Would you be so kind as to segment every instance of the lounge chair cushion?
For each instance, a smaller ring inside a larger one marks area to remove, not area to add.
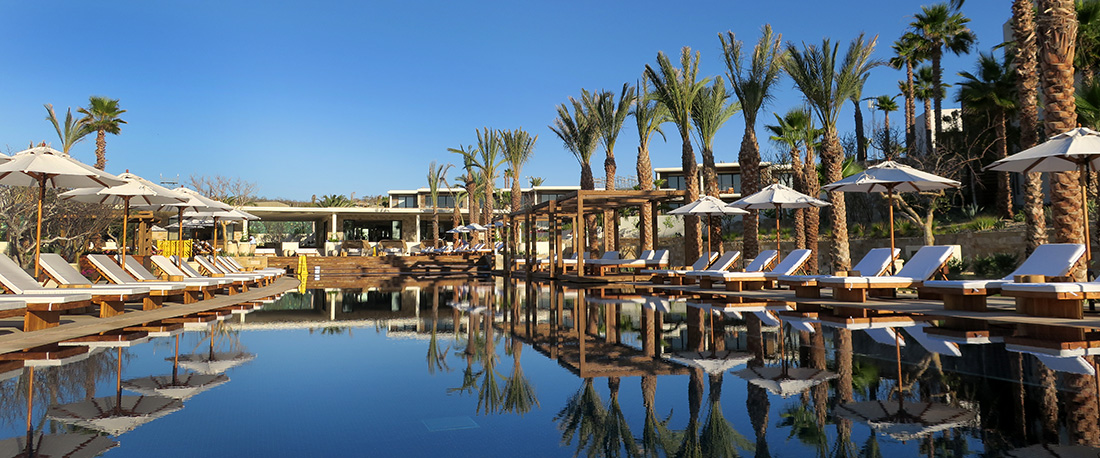
[[[745,267],[744,272],[763,272],[765,268],[773,262],[778,255],[777,250],[764,250],[759,253],[757,257],[754,258],[750,264]]]
[[[1051,277],[1062,277],[1067,275],[1069,271],[1083,255],[1085,250],[1084,245],[1078,244],[1062,243],[1064,244],[1045,244],[1040,246],[1018,267],[1011,273],[1002,279],[996,280],[940,281],[924,281],[923,286],[931,288],[959,290],[965,290],[996,289],[1001,288],[1003,284],[1012,282],[1016,275],[1041,275]]]
[[[1002,286],[1002,291],[1032,292],[1051,293],[1093,293],[1100,292],[1100,283],[1096,282],[1066,282],[1064,283],[1056,282],[1050,283],[1004,283]]]
[[[818,281],[822,285],[850,288],[859,287],[872,287],[876,284],[904,284],[910,286],[928,279],[947,262],[953,252],[953,248],[949,246],[924,246],[906,263],[902,269],[893,276],[883,277],[871,277],[867,276],[851,277],[829,277]]]
[[[686,271],[680,275],[695,276],[707,276],[716,275],[724,273],[728,273],[729,269],[734,266],[737,261],[741,256],[741,252],[736,250],[732,250],[726,252],[708,268],[704,270],[698,270]]]

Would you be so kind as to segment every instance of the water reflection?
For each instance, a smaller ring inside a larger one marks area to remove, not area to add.
[[[481,278],[403,281],[401,285],[339,290],[316,289],[287,295],[264,310],[190,338],[186,353],[172,356],[172,376],[158,356],[158,369],[129,379],[120,388],[169,395],[185,400],[209,391],[226,372],[254,360],[245,372],[281,356],[243,343],[263,330],[300,330],[293,339],[341,340],[334,347],[355,347],[357,359],[317,357],[319,367],[353,365],[372,375],[370,390],[335,393],[353,403],[360,397],[389,408],[334,415],[333,419],[394,417],[393,425],[372,423],[380,436],[405,434],[394,442],[447,442],[408,429],[409,421],[394,406],[413,411],[439,409],[439,416],[469,416],[507,445],[536,447],[539,456],[819,456],[823,457],[948,456],[1053,456],[1100,445],[1097,386],[1093,363],[1100,336],[1095,329],[994,324],[909,315],[754,304],[699,304],[630,287],[576,288],[554,283]],[[96,352],[87,360],[38,374],[28,432],[11,438],[17,446],[77,429],[45,418],[45,408],[95,398],[96,386],[113,387],[127,351]],[[26,376],[0,383],[0,417],[13,430],[26,412]],[[460,430],[451,438],[481,438],[475,430]],[[405,393],[409,398],[385,400],[391,393]],[[385,376],[404,386],[387,385]]]

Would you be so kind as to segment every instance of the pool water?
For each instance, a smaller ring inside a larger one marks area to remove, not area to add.
[[[118,350],[100,350],[84,361],[34,371],[34,400],[30,416],[32,436],[68,433],[105,436],[82,450],[118,442],[102,456],[803,456],[1003,456],[1005,452],[1038,443],[1100,443],[1095,377],[1045,370],[1033,355],[1006,350],[1004,343],[960,346],[961,356],[931,353],[912,335],[922,330],[907,326],[897,337],[898,348],[874,333],[783,320],[778,327],[767,311],[716,316],[679,301],[661,302],[670,309],[614,291],[580,291],[549,283],[529,285],[496,278],[398,288],[321,290],[291,293],[261,311],[228,320],[211,331],[182,333],[178,338],[177,381],[198,370],[226,376],[198,389],[173,408],[130,423],[132,429],[112,435],[55,419],[62,406],[117,396]],[[128,387],[144,376],[172,376],[177,339],[169,336],[121,350],[121,381]],[[0,382],[0,436],[13,439],[27,436],[27,369],[20,376]],[[896,413],[899,354],[906,411],[922,417]],[[754,377],[749,373],[785,370],[786,377]],[[213,350],[215,364],[193,364],[189,359],[207,360]],[[579,342],[575,322],[588,337]],[[889,418],[875,418],[874,406]],[[139,395],[124,387],[123,396]]]

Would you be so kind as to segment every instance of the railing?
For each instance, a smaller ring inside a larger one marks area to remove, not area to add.
[[[192,240],[186,240],[180,241],[176,240],[161,240],[157,242],[157,247],[161,255],[168,256],[179,255],[184,258],[189,258],[192,254]]]

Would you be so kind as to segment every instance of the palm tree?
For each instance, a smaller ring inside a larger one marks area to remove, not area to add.
[[[119,116],[127,111],[119,108],[119,100],[98,96],[90,96],[88,108],[78,108],[78,112],[85,115],[83,120],[91,131],[97,131],[96,148],[96,169],[105,170],[106,160],[106,134],[119,135],[121,124],[127,124]]]
[[[721,403],[721,393],[723,373],[709,376],[709,390],[708,394],[709,410],[700,433],[700,443],[703,456],[710,457],[722,457],[735,458],[739,457],[738,449],[753,451],[755,448],[754,444],[733,428],[732,424],[724,416]]]
[[[914,98],[923,102],[924,108],[924,132],[925,136],[924,140],[925,150],[920,153],[929,154],[932,152],[932,140],[933,136],[932,119],[932,102],[937,93],[942,93],[947,85],[940,85],[938,92],[934,83],[933,72],[931,66],[922,66],[917,69],[914,84]]]
[[[814,126],[812,117],[807,108],[799,107],[788,111],[784,116],[774,115],[777,121],[777,125],[766,125],[765,128],[772,133],[770,140],[788,149],[791,160],[792,175],[795,189],[807,195],[817,195],[810,188],[810,181],[819,186],[816,170],[812,175],[807,175],[805,165],[807,160],[813,167],[813,150],[817,144],[817,139],[822,132]],[[811,248],[813,255],[807,263],[810,266],[817,266],[817,213],[813,217],[813,230],[810,229],[808,209],[795,209],[794,234],[796,248]],[[802,149],[805,148],[807,155],[805,162],[802,157]]]
[[[790,58],[786,61],[785,68],[816,114],[824,130],[824,149],[821,155],[828,183],[841,180],[844,153],[837,136],[836,126],[841,106],[855,92],[868,68],[878,63],[871,58],[877,41],[876,37],[867,42],[862,34],[851,42],[842,61],[837,60],[838,46],[825,38],[820,47],[804,44],[801,50],[792,43],[788,43]],[[850,263],[845,203],[843,193],[830,191],[832,238],[831,254],[834,270],[848,270]]]
[[[702,90],[695,100],[692,114],[692,118],[698,142],[702,148],[703,166],[703,182],[706,195],[718,197],[720,192],[718,184],[713,148],[714,137],[721,126],[740,110],[740,105],[736,102],[726,102],[729,97],[726,93],[725,84],[721,77],[716,77],[712,85]],[[707,247],[707,251],[721,251],[722,239],[717,217],[710,217],[707,222],[711,237],[707,238],[718,245]]]
[[[495,205],[495,189],[494,182],[497,176],[497,171],[504,161],[501,152],[502,148],[500,134],[497,130],[485,128],[481,131],[477,131],[477,141],[479,154],[474,162],[481,171],[484,196],[482,224],[488,225],[492,222]]]
[[[545,177],[540,177],[533,176],[529,177],[529,182],[530,186],[534,187],[537,186],[542,186],[545,181]]]
[[[619,377],[608,377],[609,401],[606,409],[607,413],[604,417],[604,423],[600,429],[600,448],[595,455],[612,456],[619,456],[620,451],[625,449],[628,457],[635,456],[639,447],[626,419],[619,402],[619,392],[621,381]]]
[[[882,95],[874,99],[876,108],[884,113],[884,125],[882,141],[882,149],[884,154],[884,158],[888,160],[892,160],[895,152],[890,144],[891,137],[889,117],[890,112],[897,111],[898,105],[892,96]]]
[[[509,164],[512,176],[511,201],[512,211],[518,211],[522,205],[522,199],[520,183],[521,169],[530,159],[533,155],[534,148],[538,135],[532,136],[521,128],[501,132],[501,136],[504,158]]]
[[[654,133],[659,133],[664,140],[665,136],[660,126],[670,120],[666,106],[658,102],[649,90],[649,84],[647,79],[643,78],[639,83],[638,89],[639,93],[631,113],[635,119],[639,137],[637,164],[637,174],[639,189],[648,191],[653,189],[653,171],[650,160],[649,149],[649,143]],[[655,249],[655,234],[653,234],[653,205],[647,202],[640,210],[640,250],[650,250]]]
[[[52,104],[44,104],[48,114],[46,119],[51,122],[57,133],[62,146],[62,152],[69,155],[71,147],[83,140],[91,131],[91,130],[84,119],[74,119],[71,112],[71,108],[67,110],[63,127],[59,122],[54,111]]]
[[[614,148],[618,135],[635,99],[635,89],[628,84],[624,83],[616,104],[614,93],[610,91],[601,91],[592,101],[593,105],[588,107],[588,111],[594,118],[599,127],[599,133],[600,141],[604,146],[606,156],[604,164],[605,172],[605,190],[614,190],[617,170],[614,154]],[[614,210],[605,210],[604,215],[604,242],[605,252],[611,245],[618,249],[616,227],[613,221],[617,214]]]
[[[686,192],[686,201],[691,202],[699,198],[698,172],[696,160],[690,138],[691,114],[695,98],[705,86],[708,80],[697,81],[699,56],[698,51],[693,56],[690,47],[683,47],[681,53],[680,68],[674,67],[663,52],[659,52],[657,58],[658,66],[656,70],[647,63],[645,71],[646,77],[654,86],[653,95],[658,102],[665,106],[671,119],[675,123],[682,142],[682,167]],[[701,253],[701,237],[698,217],[689,216],[685,218],[685,259],[697,259]]]
[[[451,164],[438,164],[433,160],[430,164],[427,177],[432,209],[432,216],[433,220],[432,233],[433,247],[439,248],[439,228],[438,205],[439,188],[442,185],[446,186],[446,174],[453,165]]]
[[[563,432],[561,440],[564,445],[569,445],[576,436],[577,442],[576,455],[587,448],[593,451],[599,441],[601,428],[608,414],[598,393],[595,389],[591,378],[584,378],[582,386],[568,401],[555,417],[554,421],[558,422],[558,429]],[[596,453],[589,453],[589,455],[596,455]]]
[[[946,3],[940,3],[930,6],[922,6],[922,12],[915,15],[914,20],[910,25],[914,33],[924,41],[924,47],[928,49],[933,71],[933,86],[938,87],[942,82],[942,67],[941,62],[944,49],[956,55],[967,53],[976,40],[976,36],[967,26],[970,20]],[[933,98],[935,117],[935,138],[939,139],[942,133],[942,94],[936,93]]]
[[[448,148],[448,152],[458,154],[462,157],[463,165],[463,174],[459,176],[458,181],[463,187],[467,203],[467,209],[471,223],[477,222],[480,215],[479,208],[479,200],[476,196],[478,185],[480,179],[476,173],[477,164],[476,159],[477,149],[472,145],[455,148]],[[455,213],[456,218],[455,225],[461,225],[460,206],[456,198]]]
[[[741,177],[741,195],[746,196],[756,192],[760,189],[760,155],[755,123],[760,110],[775,96],[772,89],[780,78],[786,54],[782,47],[782,35],[773,33],[770,25],[765,25],[760,39],[754,47],[748,62],[742,57],[743,42],[736,40],[734,33],[728,31],[725,37],[720,35],[728,76],[734,91],[740,103],[745,123],[745,129],[738,157]],[[757,210],[750,210],[750,214],[743,216],[743,250],[746,257],[755,257],[759,250]]]
[[[969,109],[980,110],[989,114],[994,128],[994,142],[993,147],[997,160],[1008,156],[1007,138],[1008,114],[1016,109],[1017,99],[1014,74],[1011,69],[1011,60],[999,61],[992,54],[980,53],[975,74],[963,71],[958,74],[965,79],[961,83],[956,99]],[[1002,218],[1012,218],[1011,183],[1008,172],[998,172],[997,177],[997,188],[996,199],[998,212]]]
[[[426,357],[429,374],[433,374],[438,370],[451,371],[446,361],[446,356],[451,347],[443,350],[439,349],[438,333],[439,307],[439,295],[442,293],[438,287],[431,288],[432,300],[432,324],[427,356]]]
[[[578,101],[570,96],[568,104],[562,104],[557,107],[558,117],[550,128],[563,142],[566,149],[570,151],[577,159],[581,166],[580,186],[582,190],[593,190],[595,185],[591,167],[591,158],[599,142],[599,127],[597,122],[585,107],[591,105],[592,94],[586,90],[582,89],[582,100]],[[585,223],[588,236],[588,246],[584,248],[593,253],[596,249],[595,224],[595,215],[585,215]],[[572,114],[569,110],[572,105]]]
[[[1074,0],[1038,0],[1037,5],[1040,13],[1037,20],[1037,35],[1041,38],[1039,51],[1044,114],[1045,132],[1049,137],[1076,127],[1076,107],[1074,95],[1074,74],[1072,67],[1077,26]],[[1082,203],[1077,181],[1079,173],[1075,172],[1050,173],[1050,197],[1054,227],[1055,240],[1060,243],[1084,243],[1083,227],[1088,219],[1080,210]],[[1082,263],[1072,274],[1079,281],[1084,275],[1084,267]]]
[[[906,153],[910,155],[915,154],[915,105],[914,82],[914,66],[924,60],[926,51],[922,45],[923,43],[919,36],[911,32],[907,32],[891,46],[896,56],[889,60],[889,65],[896,69],[905,68],[906,74],[906,81],[898,84],[905,97]]]
[[[502,411],[523,414],[529,412],[532,408],[540,406],[534,387],[524,374],[520,360],[523,347],[522,341],[517,338],[512,337],[511,351],[513,359],[513,369],[511,377],[507,378],[504,389],[504,395]]]
[[[1036,53],[1038,49],[1035,43],[1035,19],[1034,2],[1030,0],[1012,0],[1012,34],[1015,45],[1016,81],[1016,95],[1020,98],[1016,104],[1019,108],[1020,136],[1020,150],[1026,150],[1038,144],[1038,102],[1036,101],[1038,89],[1038,65]],[[1043,179],[1041,174],[1033,172],[1024,174],[1024,219],[1027,229],[1027,244],[1026,251],[1028,255],[1046,241],[1046,219],[1043,208]]]

